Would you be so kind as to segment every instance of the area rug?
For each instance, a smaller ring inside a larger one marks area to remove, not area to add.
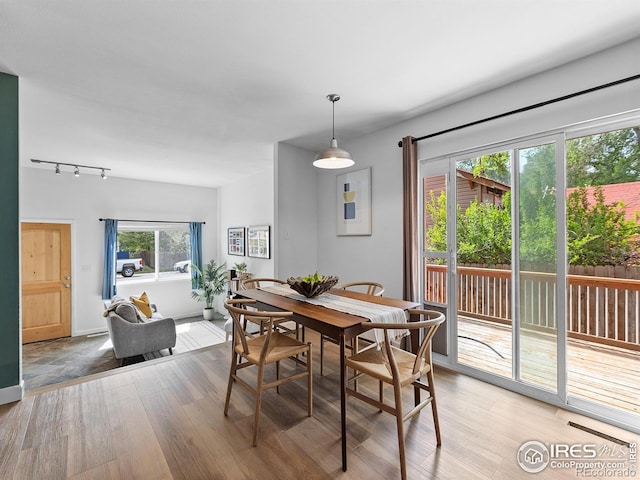
[[[202,320],[188,323],[181,323],[177,322],[176,328],[177,336],[176,345],[173,350],[174,354],[182,353],[225,342],[225,331],[216,325],[209,321]],[[145,360],[148,360],[169,355],[168,349],[158,352],[152,352],[144,355]]]

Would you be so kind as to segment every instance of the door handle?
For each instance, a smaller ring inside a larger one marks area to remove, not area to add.
[[[69,284],[64,284],[65,289],[66,288],[70,288],[71,285]]]
[[[66,280],[70,280],[70,276],[65,276],[64,279]]]

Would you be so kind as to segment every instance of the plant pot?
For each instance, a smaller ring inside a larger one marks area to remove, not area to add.
[[[216,311],[214,308],[204,308],[203,311],[203,316],[204,320],[211,321],[215,319]]]

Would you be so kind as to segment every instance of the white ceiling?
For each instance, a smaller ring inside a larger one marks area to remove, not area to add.
[[[274,142],[285,141],[315,151],[328,147],[331,136],[331,103],[324,98],[327,93],[339,93],[342,98],[336,105],[336,136],[341,146],[356,137],[639,36],[640,0],[427,0],[413,1],[339,0],[98,0],[0,0],[0,70],[20,76],[21,164],[33,167],[30,158],[109,167],[113,176],[205,186],[222,186],[264,169],[272,162]]]

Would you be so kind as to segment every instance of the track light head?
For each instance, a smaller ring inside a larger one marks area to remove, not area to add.
[[[56,164],[55,169],[55,173],[56,175],[60,175],[61,173],[59,164]]]
[[[104,169],[102,169],[101,172],[101,178],[104,180],[106,180],[107,176]]]
[[[78,166],[75,166],[74,173],[75,176],[78,177],[79,177],[80,174]]]

